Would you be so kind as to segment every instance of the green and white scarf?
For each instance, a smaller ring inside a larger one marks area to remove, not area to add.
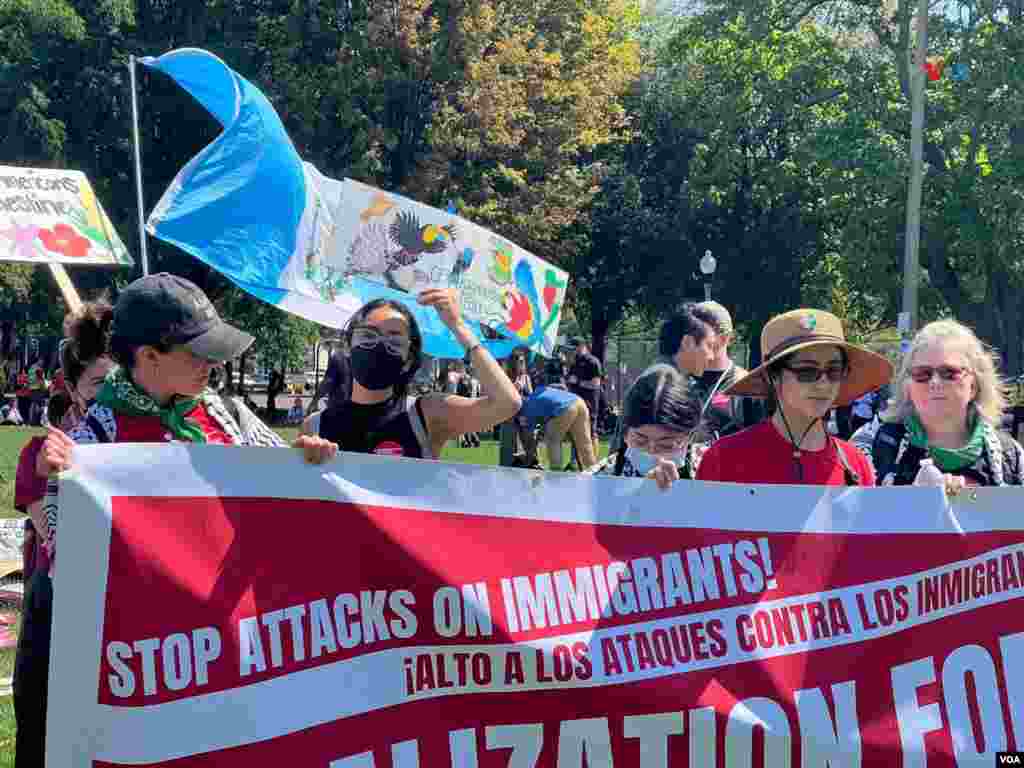
[[[986,424],[982,419],[975,417],[973,428],[966,444],[960,448],[950,449],[929,445],[927,433],[916,414],[912,414],[904,420],[908,436],[911,444],[928,452],[938,468],[944,472],[957,472],[973,465],[979,460],[985,449],[986,441]]]
[[[132,381],[122,369],[118,368],[109,373],[96,397],[98,403],[109,408],[115,412],[135,416],[156,416],[176,440],[193,443],[206,443],[206,438],[203,429],[197,422],[187,419],[186,415],[195,409],[200,402],[200,398],[192,397],[174,396],[166,406],[162,406]]]

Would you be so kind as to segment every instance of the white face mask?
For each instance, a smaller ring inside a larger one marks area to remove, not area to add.
[[[657,456],[646,451],[631,447],[628,447],[625,455],[631,466],[636,470],[637,476],[646,476],[649,472],[655,468],[660,460],[665,460],[673,462],[676,466],[681,468],[685,462],[685,448],[670,455]]]

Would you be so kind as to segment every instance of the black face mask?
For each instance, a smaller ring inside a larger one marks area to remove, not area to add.
[[[372,348],[354,347],[351,351],[351,368],[354,379],[362,386],[370,390],[384,390],[395,385],[403,370],[405,363],[404,359],[388,352],[383,343],[378,343]]]

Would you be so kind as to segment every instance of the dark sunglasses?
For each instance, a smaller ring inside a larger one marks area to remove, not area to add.
[[[833,383],[845,380],[849,374],[849,369],[845,366],[837,365],[824,368],[820,368],[816,366],[785,366],[785,369],[792,373],[798,382],[806,384],[814,383],[820,380],[823,376]]]
[[[926,366],[915,366],[910,369],[910,376],[913,381],[919,383],[929,383],[936,373],[943,382],[955,382],[960,380],[966,375],[972,372],[969,368],[953,366],[943,365],[938,367]]]

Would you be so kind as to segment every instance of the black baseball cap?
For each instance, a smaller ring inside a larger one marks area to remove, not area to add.
[[[113,337],[139,345],[151,345],[162,343],[172,345],[183,344],[196,356],[215,362],[225,362],[240,356],[254,341],[254,337],[223,321],[209,299],[201,289],[189,280],[167,273],[159,273],[139,278],[122,291],[114,308],[112,330]]]

